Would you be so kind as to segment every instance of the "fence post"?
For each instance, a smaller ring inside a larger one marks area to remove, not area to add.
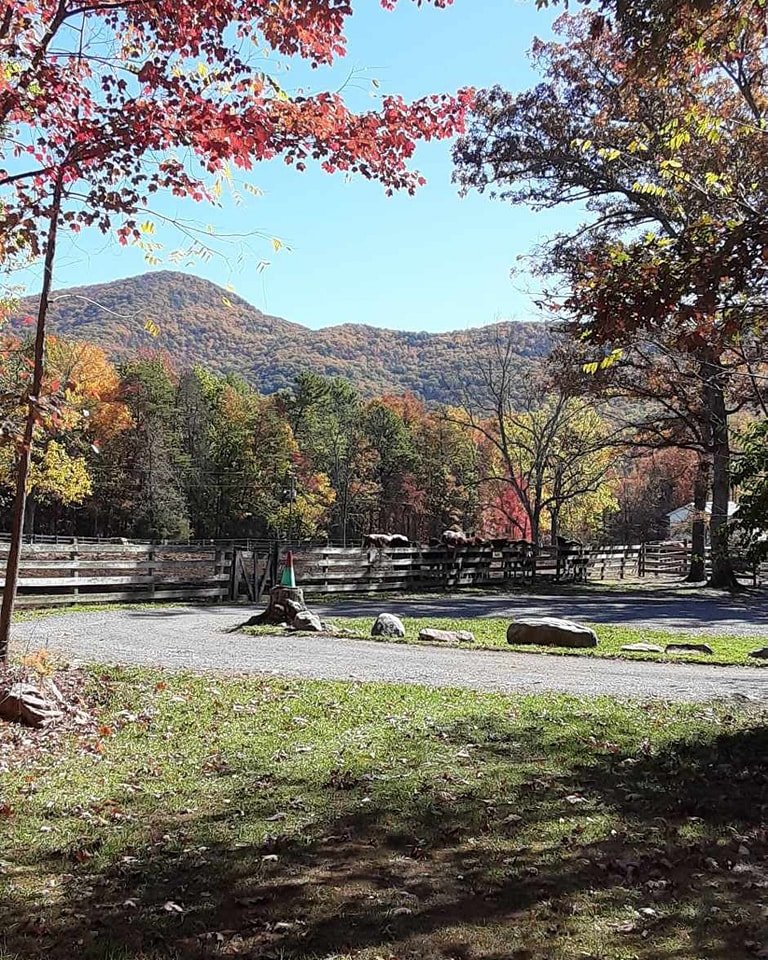
[[[70,553],[70,560],[72,561],[73,565],[71,572],[72,576],[75,581],[79,578],[79,567],[76,565],[79,561],[79,553],[77,540],[75,539],[73,543],[73,549]],[[76,583],[73,587],[73,597],[79,597],[79,588]]]
[[[238,549],[233,542],[232,549],[232,553],[230,562],[229,581],[228,594],[231,601],[237,601],[238,597],[238,588],[237,565]]]
[[[153,546],[150,546],[148,553],[148,562],[147,573],[150,578],[149,590],[150,596],[154,600],[156,592],[155,575],[155,568],[153,565],[155,558],[155,550]]]
[[[217,588],[220,587],[219,577],[220,577],[222,569],[222,550],[217,546],[214,552],[214,576]]]

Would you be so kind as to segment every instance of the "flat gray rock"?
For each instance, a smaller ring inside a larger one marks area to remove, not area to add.
[[[571,648],[586,648],[598,646],[598,637],[592,629],[565,619],[550,617],[528,617],[515,620],[508,626],[507,639],[508,644],[531,645]]]
[[[669,643],[665,649],[665,653],[688,652],[694,652],[708,655],[712,655],[714,651],[709,645],[702,643]]]
[[[664,649],[660,646],[655,644],[641,642],[639,643],[625,645],[621,647],[621,651],[632,652],[658,653],[660,654],[664,653]]]
[[[469,642],[474,642],[474,634],[469,631],[449,631],[431,628],[427,628],[420,631],[419,636],[419,640],[425,642],[444,642],[448,643]]]
[[[762,659],[768,659],[768,647],[764,647],[757,649],[750,652],[749,655],[751,658]]]
[[[406,634],[405,628],[401,620],[395,614],[383,613],[378,616],[371,629],[371,636],[378,637],[388,637],[403,638]]]

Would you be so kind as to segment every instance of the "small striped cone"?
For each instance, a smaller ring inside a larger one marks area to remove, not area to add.
[[[293,562],[293,556],[291,551],[288,551],[286,555],[286,561],[281,578],[281,586],[292,588],[296,588],[296,583]]]

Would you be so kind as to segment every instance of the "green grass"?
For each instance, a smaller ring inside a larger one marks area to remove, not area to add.
[[[0,777],[0,957],[57,960],[176,960],[206,957],[505,960],[745,959],[766,946],[764,913],[768,850],[764,819],[768,781],[768,711],[723,705],[675,705],[578,699],[561,696],[511,697],[415,687],[169,675],[146,671],[94,668],[88,682],[101,730],[60,739],[27,733],[0,756],[11,768]],[[39,752],[28,755],[30,737],[39,737]]]
[[[340,635],[356,639],[375,639],[384,642],[420,644],[418,637],[420,630],[429,627],[447,630],[465,630],[474,633],[475,643],[460,643],[461,647],[469,649],[495,649],[561,655],[570,655],[680,662],[703,662],[721,665],[733,665],[766,666],[766,661],[750,658],[748,652],[767,644],[761,638],[720,635],[716,636],[705,636],[658,630],[602,624],[589,624],[598,635],[599,644],[596,648],[574,649],[511,645],[506,642],[506,631],[511,618],[477,618],[469,619],[430,617],[401,619],[407,633],[403,639],[371,638],[370,633],[375,617],[334,617],[328,621],[334,631]],[[643,642],[655,644],[664,648],[666,644],[685,642],[705,643],[713,649],[714,655],[695,653],[666,654],[622,652],[621,646]],[[247,627],[244,631],[256,635],[274,635],[281,632],[277,627]]]
[[[156,609],[183,606],[189,606],[183,602],[165,602],[142,601],[130,603],[98,603],[75,603],[51,607],[29,608],[15,608],[13,618],[14,622],[26,622],[42,618],[68,614],[108,612],[112,611],[141,609],[145,608]],[[208,605],[206,601],[196,601],[196,605]]]

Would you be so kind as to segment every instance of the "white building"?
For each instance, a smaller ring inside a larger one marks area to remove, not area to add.
[[[680,532],[683,527],[686,531],[690,529],[695,511],[695,507],[693,503],[689,503],[672,511],[666,515],[670,528],[670,533],[674,534],[676,530]],[[728,507],[728,515],[729,519],[734,515],[738,507],[737,503],[729,500]],[[705,517],[708,524],[711,514],[712,502],[708,500],[705,510]]]

